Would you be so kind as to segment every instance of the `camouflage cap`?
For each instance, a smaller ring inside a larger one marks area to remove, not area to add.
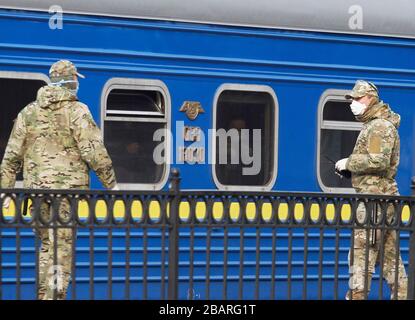
[[[85,78],[82,74],[78,73],[76,67],[71,61],[67,60],[59,60],[52,65],[49,71],[49,77],[52,79],[59,79],[69,77],[75,75],[76,75],[81,78]]]
[[[372,83],[367,81],[361,80],[357,80],[351,92],[345,94],[345,98],[348,99],[354,99],[362,97],[366,95],[371,95],[379,98],[378,90],[376,86]]]

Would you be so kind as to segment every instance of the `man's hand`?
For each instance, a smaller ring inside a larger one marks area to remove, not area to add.
[[[340,171],[347,170],[346,168],[346,164],[348,160],[348,158],[343,158],[345,159],[342,159],[336,162],[335,167],[337,171]]]
[[[347,157],[336,162],[335,167],[335,174],[339,176],[341,178],[345,178],[343,177],[350,178],[351,176],[350,170],[349,172],[346,167],[346,166],[348,159]]]

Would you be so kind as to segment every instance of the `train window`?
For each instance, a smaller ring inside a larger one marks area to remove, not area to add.
[[[103,107],[104,112],[103,123],[104,141],[113,162],[117,180],[121,188],[129,189],[157,190],[162,188],[168,177],[168,162],[161,163],[153,159],[154,149],[164,142],[164,152],[169,153],[168,133],[161,142],[152,137],[157,130],[167,130],[169,125],[170,100],[167,88],[162,82],[154,80],[147,80],[115,78],[108,81],[103,92]]]
[[[213,150],[214,156],[213,174],[214,180],[219,189],[228,190],[270,190],[275,183],[277,168],[277,121],[278,117],[277,100],[275,93],[269,86],[234,85],[227,84],[220,87],[215,98],[214,118],[215,134]]]
[[[344,94],[348,91],[338,90],[328,90],[321,96],[319,107],[319,133],[317,170],[319,183],[323,191],[328,192],[354,192],[351,183],[351,179],[341,178],[335,175],[334,164],[337,160],[348,157],[352,153],[356,140],[363,125],[356,120],[349,107],[350,102],[344,98]]]
[[[0,91],[2,110],[2,115],[0,118],[0,159],[3,159],[4,154],[12,129],[15,120],[19,112],[28,104],[36,99],[38,89],[43,86],[49,81],[44,74],[11,72],[0,72]],[[21,187],[22,185],[21,181],[23,180],[22,172],[20,172],[17,177],[17,187]]]

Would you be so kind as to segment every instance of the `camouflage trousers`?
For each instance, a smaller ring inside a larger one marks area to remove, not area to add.
[[[383,249],[383,276],[391,290],[391,299],[395,299],[394,293],[397,292],[397,299],[404,300],[407,298],[407,290],[408,282],[407,277],[400,253],[397,256],[396,249],[396,244],[397,236],[395,230],[384,230],[382,235],[380,230],[373,231],[369,229],[369,234],[366,229],[355,229],[354,236],[354,249],[349,251],[349,258],[350,276],[349,285],[350,289],[346,295],[346,299],[360,300],[365,298],[365,281],[367,277],[367,293],[369,293],[370,289],[372,275],[375,270],[375,266],[380,263],[381,258],[381,254],[380,250]],[[363,221],[366,211],[365,206],[361,203],[358,207],[356,213],[358,221]],[[387,210],[387,218],[390,222],[394,215],[394,210],[393,206],[389,206]],[[396,259],[398,256],[398,275],[396,284]],[[366,259],[368,259],[367,272],[366,276]],[[380,217],[380,210],[377,210],[377,216]],[[369,236],[369,246],[367,243],[367,236]],[[374,245],[372,241],[376,239]]]
[[[74,230],[70,228],[65,228],[59,227],[54,229],[45,227],[35,227],[35,232],[41,243],[41,247],[39,253],[39,277],[38,300],[52,300],[56,289],[56,299],[61,300],[66,299],[67,290],[70,280],[72,261],[72,247]],[[62,200],[59,209],[59,215],[62,220],[68,219],[70,212],[69,202]],[[47,221],[51,217],[52,207],[47,203],[43,203],[40,207],[40,214],[43,219]],[[55,259],[55,243],[56,245],[56,262]]]

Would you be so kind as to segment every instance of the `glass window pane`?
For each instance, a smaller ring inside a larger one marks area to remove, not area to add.
[[[224,129],[227,133],[231,129],[235,129],[239,132],[243,129],[249,129],[249,142],[244,143],[238,134],[238,140],[233,144],[230,136],[222,143],[218,135],[216,138],[216,172],[217,178],[222,185],[245,185],[260,186],[265,185],[271,180],[274,167],[274,126],[275,108],[274,101],[271,95],[265,92],[255,92],[245,91],[227,90],[222,92],[218,99],[217,106],[216,126],[217,130]],[[260,144],[254,144],[253,133],[253,129],[260,129]],[[242,162],[242,152],[249,155],[251,158],[250,162],[246,161]],[[237,164],[231,163],[231,156],[236,153]],[[221,154],[226,158],[225,163],[220,163]],[[247,174],[246,169],[252,167],[250,174]],[[258,146],[260,147],[260,152],[255,152]]]
[[[334,101],[332,100],[327,102],[324,106],[323,115],[323,120],[336,121],[346,121],[357,122],[357,121],[350,108],[350,101]]]
[[[164,128],[166,124],[160,123],[112,121],[105,121],[105,125],[104,136],[105,144],[113,162],[117,180],[120,183],[143,183],[152,184],[160,182],[164,174],[165,165],[157,165],[153,159],[153,152],[156,146],[160,144],[160,141],[153,141],[153,134],[157,129]]]
[[[335,166],[330,160],[336,162],[341,159],[349,156],[352,152],[359,133],[359,131],[341,130],[321,129],[320,154],[320,176],[323,183],[326,187],[337,188],[352,188],[351,179],[341,178],[335,174]]]
[[[160,92],[155,91],[135,90],[117,89],[113,89],[110,93],[107,100],[107,110],[130,111],[157,112],[164,113],[164,104],[163,97]]]
[[[21,110],[28,104],[36,99],[38,89],[47,83],[42,80],[18,79],[0,78],[0,92],[2,108],[0,120],[0,159],[3,159],[4,153],[13,127],[14,121]],[[21,171],[17,176],[17,180],[23,180],[22,173]]]

